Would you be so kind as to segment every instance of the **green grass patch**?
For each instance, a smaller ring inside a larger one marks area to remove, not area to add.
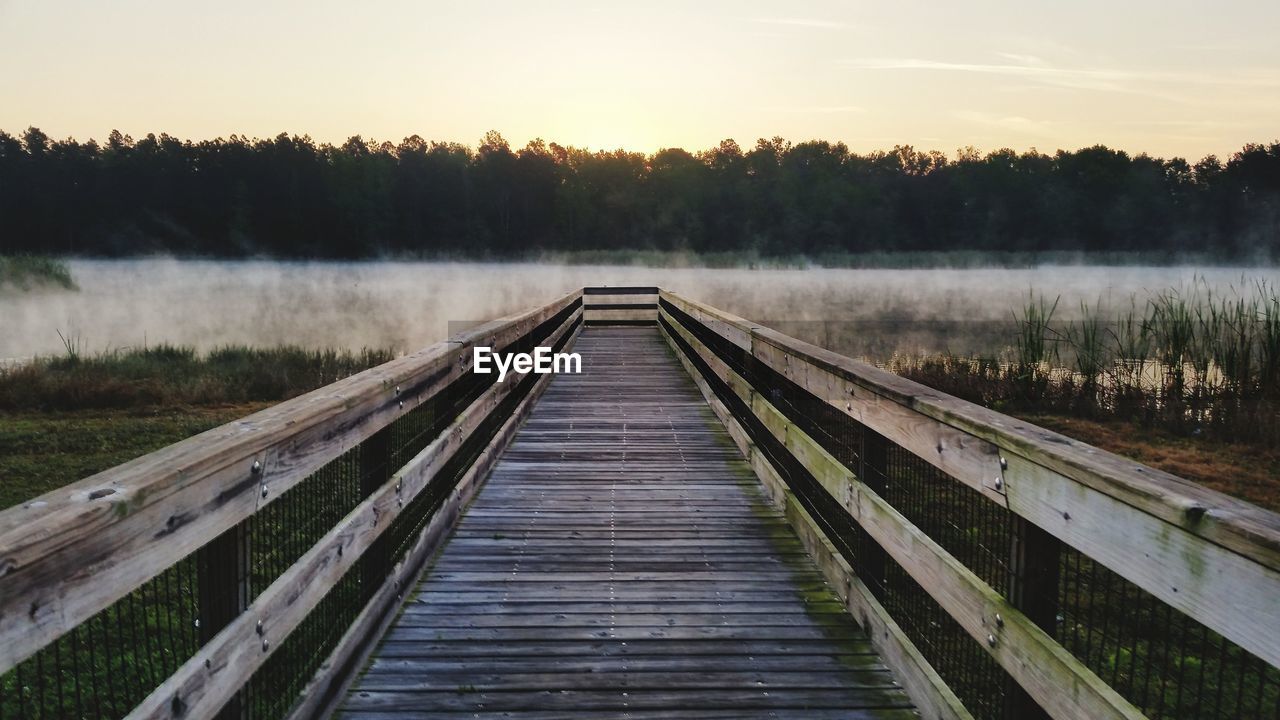
[[[40,358],[29,363],[0,370],[0,507],[8,507],[287,399],[334,382],[394,358],[390,350],[338,351],[284,347],[265,349],[227,346],[202,355],[191,348],[165,345],[83,357],[70,346],[65,356]]]
[[[49,287],[73,290],[78,288],[65,261],[48,257],[27,255],[5,256],[0,255],[0,289],[7,287],[15,287],[24,291],[42,287]]]
[[[0,413],[0,508],[7,508],[80,479],[139,457],[191,436],[234,420],[266,407],[269,403],[244,404],[208,407],[183,406],[158,410],[128,411],[87,411],[48,413]]]
[[[202,406],[259,402],[279,402],[393,359],[393,351],[368,349],[356,352],[285,347],[258,349],[237,346],[220,348],[203,355],[188,347],[164,345],[84,356],[70,343],[65,356],[39,358],[29,363],[0,370],[0,411],[18,412],[156,408],[190,405]]]

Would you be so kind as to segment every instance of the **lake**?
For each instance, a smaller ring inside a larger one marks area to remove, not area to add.
[[[1078,313],[1081,301],[1121,309],[1174,286],[1229,293],[1257,282],[1280,283],[1280,270],[1269,268],[1046,266],[1024,269],[725,269],[558,265],[529,263],[204,261],[153,258],[124,260],[70,260],[79,291],[0,289],[0,358],[13,359],[65,352],[63,337],[86,353],[171,342],[205,349],[228,344],[413,349],[448,337],[451,325],[493,318],[544,302],[581,285],[659,285],[846,354],[881,362],[896,353],[992,354],[1010,340],[1011,320],[1032,292],[1060,300],[1058,318],[1067,319]]]

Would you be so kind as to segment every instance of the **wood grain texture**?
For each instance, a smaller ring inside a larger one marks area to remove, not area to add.
[[[920,715],[927,720],[970,720],[972,716],[951,689],[852,569],[786,486],[766,457],[751,441],[745,430],[679,349],[672,343],[673,349],[742,454],[749,462],[774,507],[783,513],[805,549],[843,603],[842,608],[858,620],[876,650],[896,673]],[[736,386],[733,391],[751,406],[753,393],[748,387],[745,394]],[[673,327],[687,342],[693,340],[677,323]],[[721,364],[721,371],[733,375],[732,371]]]
[[[459,415],[452,424],[345,517],[264,590],[241,615],[209,641],[130,713],[131,720],[167,720],[212,718],[245,683],[381,535],[389,529],[402,509],[410,505],[465,441],[517,386],[523,375],[515,374],[502,383],[495,383]],[[444,535],[474,477],[464,478],[436,514],[424,530],[432,541]],[[570,315],[548,339],[549,344],[570,331],[577,313]],[[405,567],[403,562],[392,574],[392,584],[400,584]]]
[[[271,502],[308,475],[427,399],[469,368],[472,344],[507,345],[582,296],[579,290],[541,307],[493,321],[438,344],[87,478],[0,513],[0,668],[3,672]]]
[[[775,354],[764,347],[773,347],[813,371],[796,376],[797,381],[815,379],[814,391],[837,407],[848,410],[823,389],[847,382],[855,395],[868,393],[882,399],[882,403],[904,407],[996,446],[1002,454],[1017,454],[1035,463],[1160,518],[1171,525],[1218,544],[1273,570],[1280,570],[1280,516],[1243,501],[1053,432],[942,393],[894,374],[785,335],[664,290],[659,296],[693,315],[731,341],[767,359]],[[1006,482],[1018,482],[1020,478],[1006,478]],[[837,380],[820,379],[824,374]]]
[[[858,524],[985,650],[990,653],[1051,717],[1067,720],[1083,717],[1139,720],[1141,712],[976,575],[902,515],[796,427],[783,421],[766,425],[793,456],[830,492],[835,485],[840,492],[833,493]],[[752,409],[759,416],[781,418],[781,413],[757,395]]]
[[[787,717],[897,717],[911,713],[911,702],[808,559],[779,511],[770,506],[740,454],[654,328],[586,328],[574,349],[583,354],[583,374],[556,376],[397,620],[341,710],[344,717],[498,714],[519,709],[522,717],[696,716],[699,712],[746,718],[770,712]]]
[[[410,549],[342,637],[301,693],[302,697],[288,715],[288,720],[305,720],[332,715],[358,669],[364,665],[392,620],[403,596],[403,589],[415,584],[426,567],[426,561],[437,549],[448,532],[453,529],[462,511],[472,500],[495,463],[550,382],[550,377],[542,377],[498,431],[441,506]],[[564,347],[571,348],[579,330],[575,330]]]
[[[995,591],[870,489],[759,393],[752,393],[750,407],[767,430],[922,588],[1019,682],[1052,717],[1068,720],[1079,717],[1102,718],[1141,718],[1141,713]],[[766,485],[774,474],[767,459],[753,464]],[[797,504],[793,523],[802,529],[812,522]],[[815,543],[808,543],[819,561],[831,557]],[[690,343],[690,348],[700,356],[711,353],[704,345]],[[732,372],[721,365],[719,372]]]
[[[1135,584],[1275,666],[1280,666],[1280,613],[1274,613],[1275,598],[1280,597],[1280,570],[1269,563],[1268,542],[1245,542],[1243,538],[1259,528],[1280,525],[1272,513],[1162,473],[1045,431],[1038,444],[1027,445],[1018,433],[1006,436],[1000,429],[1018,421],[792,339],[765,328],[751,325],[753,355],[797,384],[1094,559]],[[741,397],[750,391],[739,378],[669,315],[661,311],[682,336]],[[1249,517],[1231,543],[1223,543],[1227,536],[1188,518],[1211,506],[1230,510],[1214,517]],[[1048,461],[1053,452],[1065,453],[1090,466],[1092,480],[1062,470],[1062,463]],[[1153,477],[1164,500],[1133,504],[1135,488],[1152,486]],[[707,317],[717,313],[714,309],[664,293],[663,298]],[[835,476],[817,475],[831,493],[846,503],[849,499]],[[975,433],[972,424],[950,422],[961,415],[994,423],[987,433]],[[780,413],[756,410],[770,430],[786,422]],[[1117,472],[1132,483],[1126,491],[1100,477],[1118,478]],[[1222,602],[1223,587],[1233,587],[1232,602]],[[727,314],[721,321],[738,327],[744,321]],[[800,454],[808,450],[801,437],[794,444]],[[1197,500],[1178,495],[1189,489]],[[998,467],[1002,456],[1009,468]]]
[[[584,310],[584,321],[604,323],[611,322],[655,322],[657,317],[657,307],[639,308],[588,308]]]

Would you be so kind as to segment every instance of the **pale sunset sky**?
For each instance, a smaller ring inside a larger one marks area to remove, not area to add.
[[[859,153],[904,144],[952,153],[960,147],[1056,150],[1097,144],[1168,157],[1228,156],[1247,142],[1270,142],[1280,137],[1280,0],[1174,1],[1025,0],[846,2],[828,0],[594,3],[575,0],[464,2],[390,0],[358,2],[0,0],[0,128],[14,134],[33,124],[56,138],[104,139],[113,127],[134,136],[164,132],[191,140],[238,134],[265,137],[288,131],[336,144],[353,134],[396,142],[408,135],[473,144],[491,128],[519,147],[533,137],[596,149],[707,148],[728,137],[750,147],[759,136],[842,141]]]

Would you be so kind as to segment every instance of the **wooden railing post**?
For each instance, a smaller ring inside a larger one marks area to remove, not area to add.
[[[250,600],[250,555],[248,519],[237,524],[214,539],[199,550],[196,557],[199,636],[201,645],[207,644],[247,608]],[[241,690],[228,701],[219,715],[220,720],[239,720],[248,716],[248,705],[245,691]]]
[[[887,438],[863,426],[861,434],[861,450],[859,458],[858,479],[870,489],[883,497],[887,486],[889,445]],[[883,599],[886,574],[887,554],[884,548],[875,540],[864,534],[864,541],[858,549],[858,565],[857,572],[877,599]]]
[[[1057,617],[1059,610],[1059,568],[1061,547],[1058,539],[1038,526],[1020,517],[1014,516],[1012,524],[1009,573],[1008,600],[1050,637],[1057,638]],[[1006,698],[1006,718],[1013,720],[1045,718],[1050,717],[1028,694],[1019,684],[1010,680]]]

